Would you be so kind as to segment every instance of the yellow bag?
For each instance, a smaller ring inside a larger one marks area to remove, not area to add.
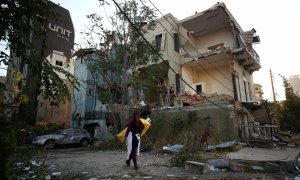
[[[144,127],[143,132],[142,130],[141,136],[143,136],[149,128],[151,126],[150,122],[149,122],[144,119],[140,118],[140,121],[143,123]],[[121,141],[122,142],[126,141],[125,140],[125,135],[127,130],[127,126],[125,129],[120,132],[120,133],[116,135]]]

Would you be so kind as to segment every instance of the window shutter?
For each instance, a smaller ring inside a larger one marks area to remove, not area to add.
[[[161,45],[160,50],[164,50],[165,48],[165,42],[166,36],[166,32],[163,32],[162,34]]]
[[[177,33],[173,33],[174,35],[174,50],[177,52],[179,52],[179,34]]]

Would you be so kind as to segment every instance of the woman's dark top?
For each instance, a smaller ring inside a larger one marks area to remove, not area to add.
[[[144,125],[141,121],[137,122],[135,121],[137,120],[132,120],[128,125],[127,130],[125,136],[126,137],[127,137],[129,132],[131,131],[133,135],[140,133],[138,134],[140,134],[144,128]]]

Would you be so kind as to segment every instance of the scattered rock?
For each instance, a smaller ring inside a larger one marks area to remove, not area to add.
[[[257,171],[264,171],[265,169],[263,167],[259,166],[251,166],[252,170]]]
[[[209,165],[214,167],[215,168],[224,169],[228,169],[229,167],[229,163],[228,159],[210,159],[212,160],[208,160],[207,162]]]
[[[229,168],[231,171],[236,172],[245,172],[247,170],[247,166],[245,165],[240,164],[236,163],[230,163]]]
[[[203,163],[192,161],[186,161],[185,164],[185,171],[193,173],[197,173],[204,174],[208,173],[210,169],[209,165],[205,163]]]
[[[269,162],[265,162],[264,166],[266,171],[269,172],[281,172],[281,168],[280,165],[273,163]]]
[[[128,179],[131,177],[129,175],[125,174],[121,177],[123,178]]]

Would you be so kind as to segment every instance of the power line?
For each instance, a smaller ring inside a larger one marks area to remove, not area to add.
[[[151,0],[148,1],[152,4],[152,5],[162,16],[172,27],[176,29],[176,28],[162,13],[152,2]],[[206,57],[203,57],[213,68],[230,82],[232,83],[232,80],[231,80],[225,75],[216,68],[213,64],[208,61]],[[222,83],[214,77],[204,68],[199,64],[200,67],[214,79],[227,89],[233,92],[235,92],[230,88],[229,88]],[[200,54],[201,54],[197,48],[187,39],[178,31],[178,32],[184,39],[187,42]],[[170,34],[172,38],[174,38],[166,29],[160,22],[160,21],[157,20],[164,29]],[[241,90],[245,91],[245,89],[240,86],[239,87],[240,92]],[[147,9],[149,11],[148,7],[141,1],[141,2]],[[190,55],[183,47],[182,48],[186,53]],[[246,97],[246,95],[241,95],[244,97]],[[189,57],[192,57],[194,61],[195,59],[191,56]],[[171,17],[173,21],[174,21],[172,17]]]
[[[122,13],[127,20],[132,26],[136,31],[149,46],[159,57],[175,74],[177,73],[168,63],[167,61],[163,59],[163,58],[156,50],[147,40],[144,36],[138,29],[130,19],[127,15],[121,8],[118,3],[117,4],[115,0],[112,0],[114,3]],[[193,90],[199,95],[205,99],[212,104],[218,107],[227,111],[229,111],[228,109],[221,106],[213,102],[206,97],[199,93],[189,84],[181,77],[179,76],[180,79],[188,86]]]

